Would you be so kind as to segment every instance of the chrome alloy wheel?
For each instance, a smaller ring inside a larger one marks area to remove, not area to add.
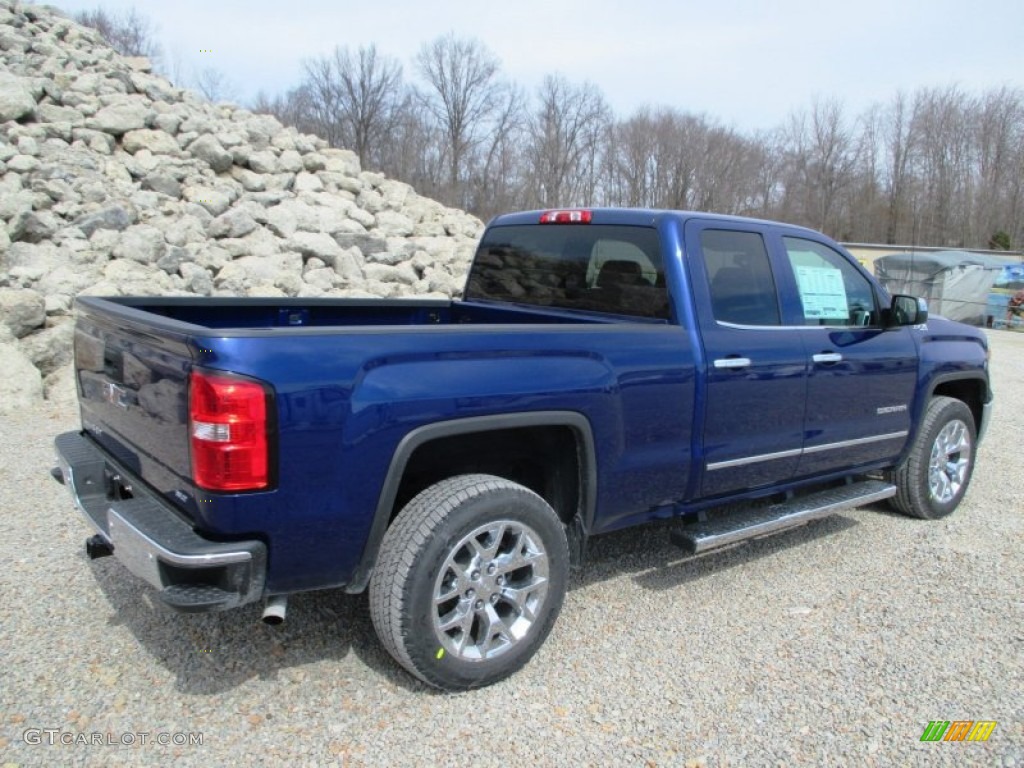
[[[433,621],[434,630],[444,650],[463,661],[485,661],[503,654],[530,633],[547,595],[549,559],[539,535],[526,524],[509,520],[499,520],[481,525],[462,538],[450,551],[435,583]]]
[[[971,450],[970,433],[965,423],[957,418],[948,422],[937,435],[931,450],[929,466],[929,490],[934,501],[945,504],[953,500],[960,491],[966,481],[971,458]]]

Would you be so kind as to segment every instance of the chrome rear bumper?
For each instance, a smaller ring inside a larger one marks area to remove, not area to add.
[[[172,507],[80,433],[70,432],[59,435],[55,441],[58,467],[51,474],[67,487],[75,505],[112,549],[115,557],[131,572],[158,590],[160,598],[172,608],[185,612],[203,612],[225,610],[260,599],[263,595],[266,565],[266,546],[260,541],[215,542],[200,535]],[[131,498],[119,498],[110,479],[116,476],[131,487]]]

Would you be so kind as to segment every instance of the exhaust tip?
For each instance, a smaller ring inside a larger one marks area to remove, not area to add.
[[[266,624],[272,626],[277,626],[283,623],[286,616],[288,595],[276,595],[267,598],[262,616],[262,621]]]

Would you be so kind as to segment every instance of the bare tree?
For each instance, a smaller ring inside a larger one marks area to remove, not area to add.
[[[673,109],[663,109],[656,115],[655,126],[656,156],[653,193],[654,197],[653,204],[659,208],[690,209],[697,207],[697,184],[698,164],[702,150],[700,138],[704,130],[704,119],[699,116],[681,113]]]
[[[560,75],[546,77],[538,92],[539,105],[530,122],[530,143],[526,154],[532,188],[530,196],[540,206],[591,204],[593,196],[595,159],[600,156],[600,147],[611,118],[611,113],[600,91],[589,82],[576,87]]]
[[[295,125],[295,122],[291,120],[283,120],[285,97],[281,95],[271,96],[261,89],[256,94],[246,106],[253,112],[259,114],[269,114],[275,116],[283,123],[290,125]]]
[[[344,147],[346,143],[341,103],[341,90],[336,81],[333,59],[328,57],[308,61],[304,64],[306,75],[301,87],[305,97],[305,104],[308,109],[308,117],[316,127],[316,133],[334,147]]]
[[[695,126],[691,151],[694,158],[694,197],[692,201],[692,208],[731,214],[739,214],[747,210],[755,196],[756,186],[754,182],[756,156],[749,141],[731,129],[702,118]]]
[[[922,238],[931,244],[946,246],[964,247],[971,240],[967,212],[971,205],[972,184],[971,173],[971,116],[975,108],[970,99],[955,86],[944,89],[932,89],[921,92],[921,183],[924,187],[925,203],[919,207]]]
[[[618,123],[609,134],[612,145],[607,152],[609,173],[618,180],[614,186],[619,194],[616,204],[651,207],[678,208],[692,208],[692,193],[696,172],[697,152],[692,141],[693,133],[702,120],[665,107],[653,112],[647,108],[641,108],[628,121]]]
[[[523,148],[525,97],[518,88],[511,86],[502,91],[493,119],[491,130],[477,164],[472,187],[473,201],[471,209],[485,219],[500,212],[528,205],[524,193],[527,185],[523,178],[525,170],[522,160]]]
[[[238,97],[237,87],[220,71],[212,67],[207,67],[196,72],[193,78],[193,86],[204,98],[213,103],[218,103],[224,101],[232,101]]]
[[[470,39],[460,39],[451,33],[424,46],[416,56],[417,66],[427,85],[423,100],[445,135],[448,165],[449,202],[457,202],[461,196],[461,185],[469,157],[490,131],[492,118],[502,102],[502,94],[506,87],[498,79],[499,61],[481,42]]]
[[[908,217],[913,180],[913,162],[918,150],[919,138],[918,99],[911,100],[900,91],[893,99],[883,116],[883,133],[886,145],[885,154],[886,161],[885,184],[887,200],[887,219],[885,237],[887,243],[913,239],[913,231],[909,238],[903,229],[904,220]]]
[[[850,240],[855,239],[878,243],[884,236],[887,201],[881,181],[884,158],[882,111],[880,106],[874,104],[858,118],[851,128],[853,159],[850,184],[841,195],[841,216],[837,217],[837,228],[834,233],[839,239]]]
[[[817,100],[775,129],[744,135],[707,117],[664,106],[640,109],[627,119],[615,119],[596,86],[574,84],[559,76],[548,77],[531,99],[499,78],[499,62],[481,43],[448,35],[423,47],[413,60],[424,81],[420,89],[403,85],[399,63],[380,56],[372,46],[353,54],[339,47],[332,56],[308,61],[304,83],[280,96],[258,95],[252,109],[274,113],[281,121],[358,151],[362,162],[415,185],[419,192],[486,217],[499,211],[536,205],[599,204],[710,210],[775,218],[815,227],[843,239],[982,248],[993,242],[1020,244],[1024,237],[1024,91],[1009,86],[971,95],[951,86],[902,94],[853,118],[837,100]]]
[[[360,47],[354,54],[346,48],[335,48],[332,55],[305,62],[306,77],[305,82],[320,135],[333,145],[347,147],[355,151],[364,167],[383,164],[382,145],[394,128],[403,99],[402,68],[396,60],[379,54],[375,46]]]
[[[655,178],[659,159],[654,117],[649,108],[640,108],[630,119],[615,124],[610,132],[606,150],[606,165],[609,171],[606,187],[606,201],[610,204],[637,207],[655,207]]]
[[[124,14],[116,14],[99,7],[92,11],[81,11],[73,17],[79,23],[97,30],[110,45],[119,53],[126,56],[146,56],[156,65],[161,59],[161,49],[155,38],[155,30],[149,21],[138,13],[134,8]]]
[[[810,163],[808,167],[811,192],[816,199],[815,226],[819,229],[837,231],[834,216],[840,194],[852,181],[856,155],[852,138],[844,117],[842,105],[834,99],[824,100],[815,99],[810,114]]]
[[[628,120],[616,124],[612,130],[605,171],[612,204],[675,209],[705,210],[736,214],[742,213],[766,215],[767,205],[774,200],[778,166],[761,142],[743,136],[734,130],[723,126],[703,115],[686,114],[670,108],[641,108]]]
[[[782,181],[784,192],[782,200],[782,216],[788,220],[807,225],[829,233],[837,233],[840,228],[842,195],[853,180],[857,157],[852,132],[847,125],[841,105],[837,101],[815,99],[809,112],[798,112],[791,115],[785,132],[786,158]]]
[[[1011,242],[1019,249],[1024,238],[1024,125],[1017,124],[1017,137],[1012,155],[1009,161],[1013,168],[1011,180],[1006,193],[1007,199],[1007,216],[1010,223],[1008,230]]]
[[[312,99],[307,88],[300,86],[272,97],[262,91],[258,92],[248,107],[254,112],[272,115],[285,125],[293,126],[302,132],[318,134],[317,126],[313,117]]]
[[[423,97],[412,90],[408,94],[404,105],[398,112],[392,140],[388,144],[389,149],[382,169],[390,175],[410,183],[423,194],[436,199],[441,199],[445,197],[447,170],[447,159],[445,135],[440,127],[418,107]]]
[[[1024,156],[1024,92],[1004,86],[985,94],[978,99],[978,106],[974,113],[975,120],[973,142],[975,146],[977,195],[972,218],[972,230],[979,240],[1002,232],[1013,239],[1020,233],[1022,213],[1020,207],[1013,204],[1015,193],[1019,196],[1021,186],[1020,169]]]
[[[784,148],[780,133],[778,130],[757,134],[751,138],[751,196],[747,212],[765,218],[770,217],[778,206],[781,193],[781,178],[784,161]]]

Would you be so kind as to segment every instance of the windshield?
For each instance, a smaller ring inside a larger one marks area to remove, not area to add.
[[[483,236],[467,283],[466,298],[495,300],[546,307],[578,309],[651,318],[669,319],[669,305],[657,232],[654,228],[612,225],[537,225],[491,227]]]

